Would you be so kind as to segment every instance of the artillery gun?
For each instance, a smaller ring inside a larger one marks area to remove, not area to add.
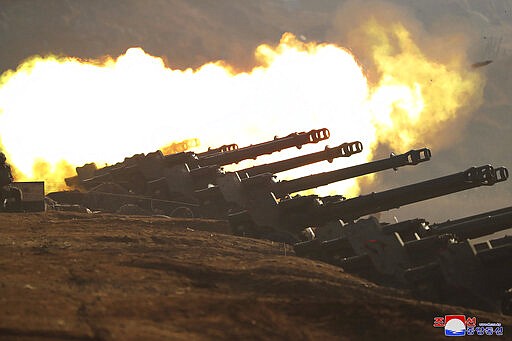
[[[451,290],[457,298],[469,300],[468,305],[476,306],[486,310],[498,311],[502,309],[501,313],[512,315],[512,311],[505,309],[506,291],[512,287],[512,273],[511,269],[512,259],[512,234],[499,238],[489,238],[474,245],[468,241],[451,245],[439,255],[439,264],[446,283],[458,290]],[[475,302],[470,297],[474,297]]]
[[[307,143],[316,143],[329,137],[329,132],[326,128],[305,133],[293,133],[284,138],[275,138],[274,140],[242,148],[232,145],[224,146],[199,154],[189,152],[163,156],[161,152],[139,155],[127,159],[122,163],[94,170],[94,176],[87,178],[84,174],[84,169],[88,169],[88,165],[77,168],[78,176],[66,179],[68,184],[73,183],[88,190],[84,192],[52,192],[48,196],[58,202],[69,204],[78,204],[94,209],[116,212],[123,203],[142,206],[147,209],[155,208],[167,214],[175,209],[180,202],[184,203],[182,210],[193,216],[214,217],[221,218],[225,216],[229,207],[224,205],[225,201],[220,200],[201,207],[196,197],[196,190],[215,182],[219,174],[226,174],[217,164],[223,165],[234,162],[294,146],[300,147]],[[362,151],[362,143],[358,141],[348,143],[332,148],[327,147],[322,151],[243,170],[242,177],[265,170],[283,171],[324,160],[330,161],[338,157],[347,157]]]
[[[348,157],[354,154],[362,151],[362,143],[356,140],[355,142],[345,143],[333,148],[326,147],[323,151],[304,155],[289,159],[263,165],[248,168],[232,172],[225,172],[215,165],[190,169],[185,165],[179,165],[174,167],[166,168],[164,172],[165,176],[157,180],[150,183],[153,193],[162,193],[158,189],[164,188],[168,191],[165,196],[171,197],[177,193],[195,202],[199,202],[208,212],[227,212],[227,209],[237,207],[239,203],[235,202],[224,196],[224,193],[230,193],[226,186],[230,185],[225,179],[241,179],[248,178],[248,174],[257,174],[259,172],[271,169],[277,172],[281,172],[306,165],[326,160],[328,161],[340,157]]]
[[[436,224],[426,225],[423,231],[419,231],[421,236],[425,236],[445,234],[452,234],[456,236],[457,240],[473,239],[477,237],[494,233],[503,230],[503,228],[512,227],[512,206],[507,207],[455,220],[449,220],[445,222]]]
[[[497,237],[490,235],[476,242],[469,240],[448,243],[446,247],[439,251],[435,260],[427,264],[408,269],[404,275],[410,282],[415,294],[422,298],[426,298],[435,301],[440,301],[512,315],[512,290],[512,274],[510,266],[512,262],[512,236]]]
[[[214,148],[209,147],[207,151],[196,154],[192,152],[184,152],[168,155],[164,155],[160,150],[146,154],[136,154],[130,157],[125,158],[123,162],[118,163],[98,169],[95,163],[89,163],[76,168],[77,176],[64,179],[66,183],[69,187],[79,188],[87,190],[106,182],[112,182],[123,183],[130,191],[134,185],[129,184],[130,177],[126,174],[132,174],[141,175],[150,179],[161,175],[163,165],[165,160],[172,162],[180,161],[196,164],[199,159],[215,155],[234,151],[239,149],[238,144],[229,144]]]
[[[286,197],[291,193],[326,185],[330,183],[389,169],[396,169],[403,166],[414,165],[430,160],[431,154],[430,149],[424,148],[397,155],[393,155],[389,158],[374,161],[354,166],[343,168],[328,172],[319,173],[287,181],[275,182],[273,174],[266,173],[246,178],[241,178],[235,174],[217,178],[217,186],[212,186],[202,191],[212,196],[216,194],[218,198],[222,197],[229,202],[234,203],[243,209],[230,213],[229,219],[235,234],[256,237],[261,237],[270,233],[290,230],[283,226],[281,215],[286,216],[282,211],[293,211],[295,206],[297,211],[303,210],[304,215],[308,215],[320,199],[315,196],[299,196],[291,199]],[[323,199],[331,203],[344,199],[340,196]]]
[[[282,198],[286,197],[290,194],[327,185],[336,182],[389,169],[397,169],[404,166],[413,165],[428,161],[431,157],[430,149],[424,148],[417,150],[412,150],[403,154],[397,155],[392,155],[388,158],[374,161],[354,166],[343,168],[336,170],[311,175],[290,180],[285,180],[277,182],[275,180],[274,174],[268,173],[264,173],[243,179],[239,182],[242,190],[265,194],[270,192],[276,198]],[[228,199],[235,196],[227,192],[223,195]]]
[[[227,212],[227,207],[231,210],[240,210],[245,203],[246,196],[241,191],[241,187],[244,180],[260,174],[269,174],[282,172],[303,166],[323,161],[332,162],[334,158],[345,157],[349,157],[357,153],[361,152],[363,148],[361,142],[356,141],[354,142],[344,143],[335,147],[327,147],[321,151],[271,163],[251,167],[231,172],[218,171],[215,177],[210,177],[211,181],[201,189],[194,191],[194,197],[198,198],[202,207],[210,211],[218,211]]]
[[[511,251],[512,243],[482,242],[475,244],[467,239],[485,236],[512,227],[512,206],[501,209],[439,224],[430,225],[423,219],[414,219],[394,224],[381,224],[373,217],[342,226],[340,230],[342,237],[327,241],[315,240],[296,244],[294,248],[297,255],[319,260],[340,266],[346,271],[356,274],[383,285],[411,289],[415,295],[421,298],[446,302],[449,297],[454,304],[473,306],[499,312],[505,290],[512,287],[510,269]],[[466,297],[472,297],[471,302],[466,302]],[[460,287],[465,289],[461,294]]]
[[[339,224],[339,220],[349,222],[366,215],[380,212],[405,205],[481,186],[491,186],[508,178],[508,172],[505,167],[495,169],[490,165],[478,167],[473,167],[461,172],[446,176],[410,185],[348,199],[339,196],[319,198],[315,195],[305,196],[283,199],[278,203],[271,193],[267,195],[274,199],[274,203],[268,199],[252,206],[247,205],[245,210],[230,214],[229,218],[231,226],[237,234],[248,235],[255,237],[278,231],[290,234],[297,238],[304,229],[312,227],[322,228],[329,223]]]
[[[226,145],[197,154],[193,152],[183,152],[169,155],[165,155],[160,151],[145,154],[137,154],[124,160],[125,161],[98,169],[94,163],[90,163],[76,169],[77,176],[65,179],[67,186],[89,190],[104,183],[111,182],[116,183],[124,187],[129,191],[141,195],[148,195],[148,183],[159,180],[167,176],[170,168],[175,167],[181,168],[173,172],[201,169],[196,172],[203,174],[212,165],[214,171],[221,166],[239,162],[246,159],[254,159],[260,156],[293,147],[301,148],[304,144],[317,143],[330,137],[329,129],[324,128],[307,132],[293,133],[281,138],[276,137],[272,140],[241,148],[234,144]]]

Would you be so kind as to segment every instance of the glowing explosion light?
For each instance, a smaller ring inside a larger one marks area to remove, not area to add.
[[[147,153],[177,141],[192,139],[196,151],[229,143],[236,143],[241,146],[259,142],[294,132],[326,127],[331,131],[330,145],[360,140],[365,148],[364,153],[345,159],[338,159],[332,165],[320,164],[293,171],[287,176],[298,176],[368,161],[377,144],[386,144],[399,153],[431,142],[424,136],[434,135],[444,123],[454,119],[463,103],[480,95],[481,81],[478,75],[457,65],[444,65],[428,60],[416,46],[404,27],[398,25],[392,28],[378,28],[373,57],[381,77],[379,84],[369,84],[361,67],[349,51],[333,44],[303,43],[287,32],[277,46],[261,45],[255,51],[258,63],[250,72],[234,72],[230,66],[220,62],[206,64],[195,70],[174,70],[165,66],[161,58],[150,56],[140,48],[131,48],[117,59],[89,60],[55,56],[33,57],[21,64],[17,70],[4,73],[0,79],[0,137],[3,149],[16,169],[19,179],[46,179],[50,191],[61,186],[63,177],[73,175],[75,166],[94,161],[100,166],[117,162],[136,153]],[[358,182],[351,180],[329,188],[342,193],[356,194]],[[296,155],[298,151],[288,151],[275,154],[260,161],[266,162]],[[319,150],[321,145],[304,146],[301,153]],[[390,37],[399,44],[392,47]],[[432,85],[431,78],[441,81]]]

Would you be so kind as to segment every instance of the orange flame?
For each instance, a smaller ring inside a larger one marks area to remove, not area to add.
[[[373,59],[381,76],[380,81],[372,87],[370,105],[379,143],[386,144],[395,149],[410,148],[419,143],[428,143],[432,148],[444,145],[454,137],[453,133],[444,134],[449,123],[455,121],[461,122],[462,116],[468,114],[468,109],[478,106],[482,100],[483,82],[480,75],[469,68],[467,62],[456,58],[447,65],[427,58],[414,42],[409,32],[400,24],[384,26],[372,20],[366,27],[366,33],[369,39],[374,41],[373,50]]]
[[[200,146],[200,142],[198,138],[194,138],[192,139],[188,139],[178,142],[174,142],[160,148],[160,149],[164,155],[168,155],[182,152],[187,151]]]
[[[56,56],[34,57],[20,65],[17,70],[4,73],[0,78],[0,137],[11,160],[24,175],[23,179],[45,179],[56,184],[74,166],[95,160],[99,163],[113,163],[136,153],[152,151],[173,141],[185,141],[188,146],[175,143],[164,149],[165,153],[183,150],[198,140],[186,140],[191,136],[200,137],[203,146],[215,146],[233,142],[242,146],[299,131],[328,127],[331,132],[330,144],[359,140],[366,146],[364,152],[348,159],[338,159],[330,165],[318,164],[291,171],[283,176],[298,176],[363,162],[372,158],[374,149],[381,143],[399,152],[428,144],[443,145],[437,133],[470,104],[478,103],[483,83],[476,72],[461,69],[461,63],[443,64],[426,58],[403,26],[383,27],[372,21],[366,26],[367,38],[373,47],[373,57],[380,73],[380,82],[369,84],[361,67],[350,52],[333,44],[303,43],[290,33],[285,33],[277,46],[261,45],[255,50],[258,63],[250,72],[235,72],[230,66],[220,62],[206,64],[196,70],[174,70],[166,67],[161,59],[147,54],[140,48],[132,48],[116,59],[109,58],[99,61]],[[359,191],[357,181],[349,180],[328,188],[351,196]],[[259,160],[263,162],[294,156],[297,151],[285,151]],[[301,152],[317,151],[321,146],[308,145]]]

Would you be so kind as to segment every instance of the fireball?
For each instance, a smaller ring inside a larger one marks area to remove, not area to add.
[[[372,160],[377,146],[386,146],[397,152],[404,152],[412,148],[434,145],[441,148],[444,143],[440,133],[456,120],[463,122],[468,103],[479,103],[483,81],[477,73],[459,63],[445,64],[430,59],[423,53],[404,26],[383,27],[374,21],[367,24],[368,41],[372,44],[372,58],[379,74],[377,83],[369,83],[364,67],[350,51],[336,44],[299,41],[292,33],[285,33],[276,46],[260,45],[255,52],[257,63],[249,72],[237,72],[224,62],[212,62],[195,69],[178,70],[167,67],[161,58],[147,54],[141,47],[130,48],[122,56],[90,60],[54,55],[31,57],[14,70],[0,76],[0,146],[7,154],[20,180],[46,180],[48,191],[63,188],[63,178],[74,174],[74,167],[94,161],[99,167],[121,161],[127,156],[155,151],[160,148],[169,153],[192,149],[196,151],[231,143],[241,146],[257,143],[294,132],[328,127],[331,133],[330,143],[334,145],[344,142],[360,140],[365,147],[364,152],[348,159],[341,158],[328,165],[321,163],[288,172],[281,178],[300,176]],[[322,192],[355,195],[359,190],[357,179],[353,179],[332,185]],[[296,156],[297,150],[290,150],[259,159],[264,162]],[[301,153],[319,150],[319,145],[304,146]],[[232,168],[246,167],[251,161]]]

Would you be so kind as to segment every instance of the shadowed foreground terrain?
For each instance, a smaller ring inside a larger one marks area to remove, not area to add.
[[[477,317],[479,321],[501,322],[505,324],[505,338],[511,333],[512,318],[466,309],[415,301],[398,292],[379,287],[344,273],[337,267],[295,257],[290,247],[270,242],[226,235],[228,228],[224,222],[201,220],[172,220],[164,218],[134,217],[64,213],[43,213],[39,214],[3,214],[0,223],[0,340],[121,340],[270,339],[309,340],[330,339],[444,339],[443,330],[432,327],[433,316],[460,313]]]

